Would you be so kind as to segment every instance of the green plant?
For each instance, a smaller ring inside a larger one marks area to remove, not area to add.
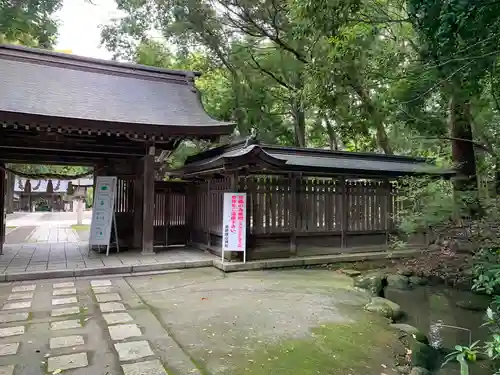
[[[455,360],[460,363],[460,367],[461,375],[469,375],[469,369],[468,362],[475,362],[477,358],[478,352],[478,347],[479,341],[477,341],[468,346],[455,345],[455,350],[447,355],[444,362],[443,362],[442,366],[444,366],[451,361]]]

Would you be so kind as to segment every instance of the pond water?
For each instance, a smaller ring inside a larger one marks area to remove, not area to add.
[[[472,293],[444,287],[425,286],[416,288],[410,291],[404,291],[388,289],[385,294],[387,298],[399,304],[407,314],[406,322],[416,327],[422,332],[427,334],[431,345],[437,348],[452,348],[456,345],[468,345],[473,341],[487,339],[489,331],[486,327],[480,327],[484,322],[484,311],[471,311],[457,307],[456,303],[460,301],[473,301],[480,304],[487,304],[486,297],[476,295]],[[470,375],[491,375],[492,371],[485,366],[485,362],[472,365]],[[459,366],[455,364],[449,364],[435,372],[440,375],[460,375]]]

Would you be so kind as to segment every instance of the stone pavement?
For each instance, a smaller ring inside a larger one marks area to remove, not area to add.
[[[128,375],[167,375],[164,364],[168,363],[184,374],[200,374],[189,358],[174,342],[151,311],[145,309],[142,300],[122,278],[114,279],[74,279],[70,281],[61,281],[53,280],[19,284],[5,284],[0,287],[0,297],[2,305],[0,312],[0,375],[31,375],[47,373],[52,374],[60,373],[78,375],[88,374],[109,375],[121,374]]]
[[[197,250],[184,248],[177,248],[162,250],[152,255],[143,255],[138,251],[125,251],[118,253],[112,251],[108,257],[104,253],[88,252],[88,230],[76,230],[60,219],[60,213],[45,213],[45,222],[36,218],[24,219],[24,225],[9,230],[7,234],[3,253],[0,257],[0,281],[8,281],[58,277],[99,275],[109,273],[125,273],[163,270],[167,269],[204,266],[212,266],[214,256]],[[41,217],[37,212],[25,216],[35,215]],[[30,225],[41,222],[41,225]]]

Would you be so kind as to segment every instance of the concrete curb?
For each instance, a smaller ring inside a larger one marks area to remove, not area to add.
[[[119,266],[92,268],[85,268],[58,270],[27,272],[0,274],[0,282],[24,281],[57,278],[69,278],[91,276],[97,276],[121,274],[136,274],[147,272],[164,271],[178,269],[209,267],[213,266],[213,260],[204,260],[202,261],[182,261],[163,263],[129,266],[125,265]]]
[[[214,267],[224,272],[231,272],[305,266],[325,264],[376,260],[406,258],[419,254],[423,250],[417,249],[388,252],[386,251],[343,254],[278,259],[255,261],[251,261],[246,263],[238,262],[222,263],[220,259],[210,260],[212,259],[203,260],[181,261],[130,266],[125,265],[94,268],[86,268],[13,273],[0,274],[0,282],[5,282],[35,280],[55,278],[67,278],[124,274],[130,275],[142,273],[194,268],[209,267]]]
[[[410,250],[406,250],[389,252],[385,251],[350,253],[331,255],[276,259],[270,260],[253,261],[245,263],[239,262],[223,262],[219,259],[213,261],[213,266],[225,272],[232,272],[253,270],[305,266],[326,264],[343,263],[362,261],[368,261],[388,259],[396,259],[410,257],[421,253],[422,249],[414,249]]]

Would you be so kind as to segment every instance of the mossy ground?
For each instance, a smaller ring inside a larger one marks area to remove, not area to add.
[[[348,324],[326,324],[313,329],[310,338],[306,339],[284,341],[280,344],[269,346],[257,351],[247,363],[242,363],[240,368],[231,373],[235,375],[308,375],[327,374],[344,375],[371,374],[378,375],[382,373],[391,374],[395,355],[401,353],[404,349],[394,333],[387,328],[387,322],[376,317],[364,316],[358,321]]]
[[[76,225],[71,225],[71,228],[76,231],[86,231],[90,230],[90,226],[89,225],[81,224],[82,225],[74,224]]]

